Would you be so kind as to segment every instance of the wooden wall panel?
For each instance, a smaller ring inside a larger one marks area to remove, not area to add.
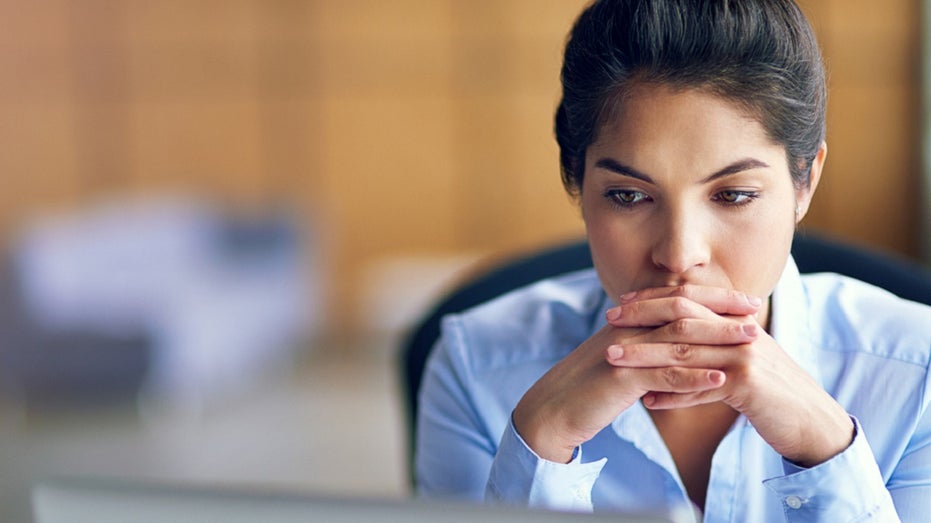
[[[259,107],[254,99],[226,100],[195,100],[136,103],[132,112],[132,185],[150,189],[172,188],[187,185],[194,189],[231,196],[249,194],[263,195],[262,176]]]
[[[920,248],[919,227],[920,209],[929,203],[921,201],[920,182],[920,51],[919,2],[915,0],[893,0],[881,3],[864,0],[807,0],[800,3],[812,19],[822,46],[829,76],[828,137],[829,152],[823,181],[804,226],[853,241],[916,257]]]
[[[0,176],[3,182],[0,188],[0,224],[4,233],[48,208],[69,207],[76,200],[83,189],[76,168],[78,155],[74,134],[74,105],[63,103],[5,103],[0,103]]]
[[[915,91],[901,86],[877,86],[851,84],[832,87],[830,108],[845,108],[842,114],[832,115],[830,121],[828,166],[825,171],[823,191],[817,195],[817,205],[823,206],[825,211],[817,227],[857,241],[912,255],[917,247],[917,212],[920,192],[916,190],[919,174],[915,143],[911,142],[914,135],[907,122],[915,117],[915,105],[910,101]]]
[[[126,26],[113,29],[126,32],[128,38],[138,43],[163,44],[215,45],[232,46],[253,40],[257,23],[256,12],[263,2],[256,0],[160,0],[156,2],[145,0],[83,0],[83,3],[107,4],[122,6],[126,11]],[[271,0],[273,4],[294,3]]]
[[[588,0],[211,0],[33,1],[0,0],[0,141],[0,238],[10,236],[26,215],[93,203],[102,197],[184,190],[205,192],[220,201],[247,208],[285,203],[299,206],[322,227],[335,327],[353,329],[363,274],[370,264],[396,255],[513,252],[583,233],[577,210],[561,190],[551,118],[559,93],[560,52],[573,18]],[[917,253],[918,175],[919,0],[802,0],[821,40],[830,73],[829,155],[825,181],[805,226],[908,254]]]
[[[451,138],[447,123],[451,110],[449,101],[444,99],[424,99],[416,100],[374,99],[335,100],[327,103],[324,125],[331,133],[326,139],[323,167],[325,189],[339,232],[339,240],[346,250],[345,261],[364,259],[379,255],[426,248],[453,249],[457,246],[453,214],[455,193],[449,165]]]

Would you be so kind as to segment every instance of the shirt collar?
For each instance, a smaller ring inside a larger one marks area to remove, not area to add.
[[[820,384],[822,383],[816,353],[812,344],[809,300],[798,269],[794,259],[790,257],[772,296],[770,306],[770,334],[784,351],[804,370]]]

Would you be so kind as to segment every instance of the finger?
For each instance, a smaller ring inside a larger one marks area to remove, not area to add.
[[[661,410],[685,408],[712,403],[719,402],[723,400],[725,396],[725,390],[722,382],[722,386],[711,389],[696,392],[678,393],[662,392],[652,391],[643,396],[642,401],[644,406],[652,410]]]
[[[682,343],[638,343],[636,344],[610,345],[605,351],[605,359],[610,365],[618,367],[645,368],[676,366],[692,368],[720,369],[740,364],[746,357],[742,352],[749,349],[749,345],[722,345],[718,346],[698,345]]]
[[[693,369],[681,367],[663,367],[642,369],[616,368],[618,379],[626,384],[632,384],[637,388],[645,393],[652,391],[682,393],[687,393],[703,391],[720,387],[725,381],[724,372],[714,369]]]
[[[703,305],[687,298],[675,296],[676,297],[663,297],[633,302],[609,309],[606,316],[609,324],[616,327],[654,327],[666,324],[682,318],[701,318],[709,320],[720,318],[717,314]]]
[[[740,321],[736,319],[725,319],[718,317],[711,321],[699,319],[687,319],[676,320],[642,335],[638,341],[649,342],[683,343],[713,345],[729,345],[750,343],[758,338],[762,330],[760,326],[754,321]]]
[[[754,321],[742,321],[742,319],[717,317],[713,320],[688,318],[675,320],[627,339],[627,343],[655,343],[678,344],[709,345],[713,346],[746,344],[755,341],[763,332],[761,327]]]
[[[718,314],[733,315],[746,315],[755,314],[762,305],[762,301],[759,297],[747,294],[737,290],[689,284],[676,286],[641,289],[621,296],[618,302],[621,306],[638,301],[669,297],[683,297],[701,304]]]

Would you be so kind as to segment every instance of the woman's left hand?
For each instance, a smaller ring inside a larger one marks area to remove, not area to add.
[[[854,427],[849,415],[815,380],[796,364],[765,330],[753,316],[731,316],[720,310],[716,312],[697,303],[726,303],[735,292],[713,287],[685,286],[644,289],[622,298],[620,306],[608,311],[608,322],[615,327],[655,327],[632,343],[610,347],[606,352],[606,362],[618,367],[661,368],[714,368],[725,372],[725,382],[722,387],[691,393],[649,392],[642,400],[649,409],[675,409],[716,402],[723,402],[747,417],[763,439],[780,455],[801,466],[810,467],[826,461],[846,449],[852,441]],[[736,327],[754,335],[751,342],[739,345],[723,343],[723,333],[732,332]]]

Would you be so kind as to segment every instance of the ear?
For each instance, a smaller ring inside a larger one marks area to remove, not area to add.
[[[810,171],[809,187],[796,190],[797,210],[796,223],[800,222],[808,212],[811,201],[820,181],[823,168],[827,153],[827,147],[826,142],[822,142],[812,164]]]

